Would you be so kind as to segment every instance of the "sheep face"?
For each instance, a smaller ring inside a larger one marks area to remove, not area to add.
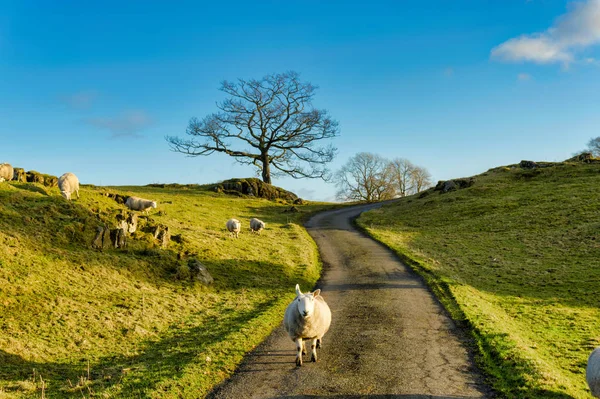
[[[298,312],[302,318],[307,318],[311,316],[314,312],[315,303],[314,301],[316,297],[320,294],[320,290],[316,290],[316,291],[312,293],[302,294],[299,288],[299,285],[296,285],[296,292],[297,296],[296,301],[298,302],[297,306]]]
[[[71,199],[71,193],[67,191],[61,191],[61,195],[66,199],[69,200]]]
[[[156,201],[152,201],[151,206],[153,208],[157,208],[157,203]]]

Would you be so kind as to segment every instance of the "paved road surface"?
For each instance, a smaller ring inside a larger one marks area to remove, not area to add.
[[[304,357],[304,365],[297,369],[295,365],[295,345],[280,326],[272,335],[247,357],[233,377],[214,390],[208,397],[236,399],[247,398],[366,398],[370,399],[399,398],[437,399],[446,398],[489,398],[491,394],[474,367],[458,330],[420,279],[398,260],[392,252],[354,229],[350,221],[362,212],[378,205],[366,205],[318,214],[307,223],[308,231],[317,243],[323,259],[325,272],[318,286],[332,311],[332,326],[324,337],[318,363],[310,363],[310,353]]]

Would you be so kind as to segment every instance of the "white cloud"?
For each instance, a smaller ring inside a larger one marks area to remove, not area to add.
[[[520,73],[517,75],[517,79],[520,81],[527,81],[531,80],[531,75],[530,75],[526,73]]]
[[[491,50],[491,58],[511,62],[527,61],[541,64],[556,63],[561,63],[566,66],[575,61],[575,52],[600,43],[600,0],[590,0],[583,2],[575,2],[570,4],[567,13],[559,17],[552,26],[543,32],[525,35],[510,39]]]
[[[122,114],[114,117],[87,118],[83,120],[86,124],[110,131],[112,134],[111,138],[140,137],[139,132],[145,128],[149,127],[153,123],[152,119],[145,111],[139,110],[134,110],[130,111],[124,112]]]

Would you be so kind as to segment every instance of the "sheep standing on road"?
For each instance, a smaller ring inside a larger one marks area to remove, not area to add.
[[[14,170],[12,166],[10,164],[6,163],[2,163],[1,165],[0,163],[0,182],[5,181],[9,181],[13,180],[14,174]]]
[[[311,293],[302,294],[298,283],[295,288],[297,296],[287,307],[284,316],[284,326],[289,336],[296,344],[297,351],[296,362],[296,366],[302,366],[302,354],[306,353],[304,344],[304,340],[311,340],[311,362],[317,362],[317,354],[316,349],[322,347],[322,337],[329,329],[331,322],[331,312],[326,302],[320,295],[321,290],[319,289]]]
[[[157,208],[157,202],[155,201],[148,200],[133,196],[129,196],[125,202],[125,204],[130,210],[139,211],[145,212],[147,214],[149,209],[153,208]]]
[[[266,226],[264,222],[256,218],[252,218],[250,221],[250,230],[255,233],[260,234],[260,230],[261,232],[265,227]]]
[[[229,232],[237,238],[239,237],[239,233],[241,230],[241,223],[238,219],[230,218],[226,223],[226,227]]]
[[[58,182],[58,186],[62,196],[70,201],[72,193],[75,192],[77,196],[77,199],[79,199],[79,181],[77,177],[73,173],[67,172],[59,177]]]
[[[587,367],[586,372],[586,379],[591,392],[594,397],[600,398],[600,347],[597,347],[590,355],[588,359]]]

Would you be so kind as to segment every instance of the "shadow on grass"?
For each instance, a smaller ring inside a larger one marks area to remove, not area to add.
[[[259,304],[252,309],[238,312],[232,309],[225,310],[218,315],[203,318],[202,322],[191,327],[172,326],[160,339],[147,342],[137,354],[130,356],[116,356],[103,358],[89,365],[89,379],[84,386],[72,388],[68,386],[88,378],[88,364],[84,361],[76,364],[68,363],[49,363],[28,361],[19,356],[0,351],[0,385],[6,390],[15,391],[19,389],[19,381],[32,380],[33,370],[47,382],[46,397],[81,397],[82,391],[88,393],[88,389],[97,394],[118,384],[119,397],[133,397],[141,393],[152,391],[162,381],[176,380],[184,374],[186,366],[198,359],[199,355],[216,343],[227,340],[230,334],[236,332],[248,322],[266,312],[276,303],[277,299],[272,299]]]
[[[22,190],[23,190],[44,195],[45,196],[50,196],[46,190],[45,187],[41,187],[37,185],[30,183],[27,184],[24,183],[20,184],[12,184],[12,187]]]

